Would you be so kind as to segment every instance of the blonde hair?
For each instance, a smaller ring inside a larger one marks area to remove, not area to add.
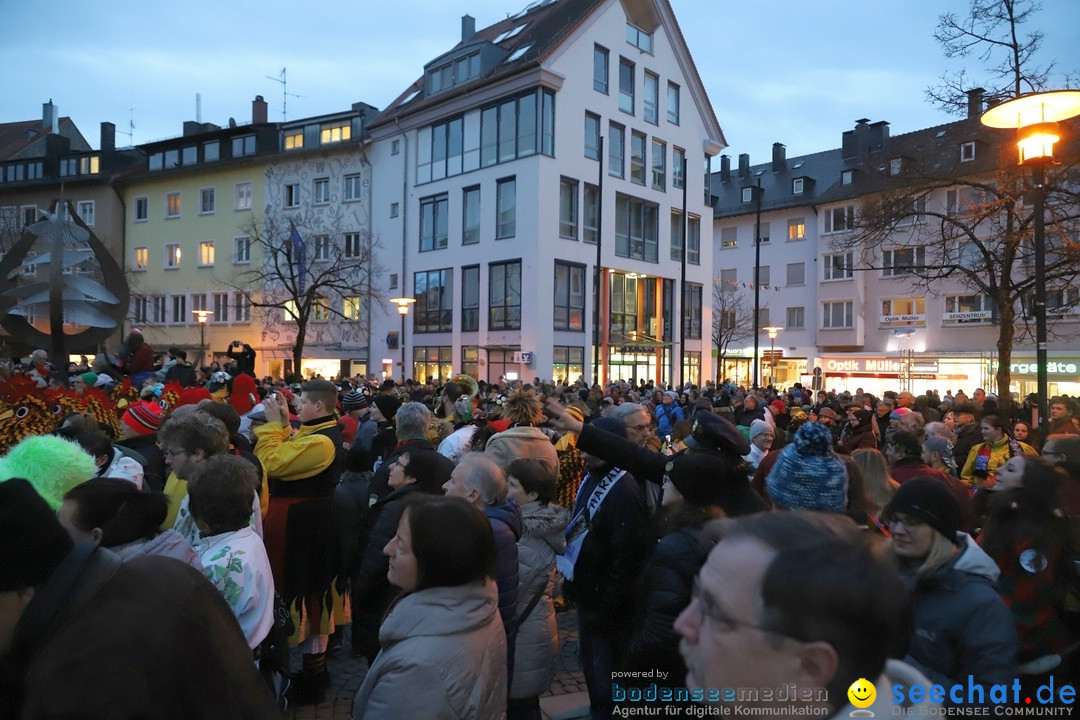
[[[863,474],[865,493],[872,505],[875,516],[879,517],[900,485],[889,474],[889,468],[885,457],[879,450],[871,448],[861,448],[852,453],[852,458]]]
[[[540,424],[543,420],[543,412],[540,400],[529,390],[517,390],[509,393],[503,407],[502,417],[508,419],[515,424]]]
[[[957,551],[956,544],[934,528],[934,538],[928,553],[916,570],[916,574],[919,579],[927,577],[950,560]]]

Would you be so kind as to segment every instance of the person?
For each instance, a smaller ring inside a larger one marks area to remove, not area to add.
[[[913,613],[913,631],[905,660],[925,674],[933,683],[948,686],[959,683],[983,686],[985,692],[992,684],[1011,684],[1018,674],[1016,658],[1019,647],[1015,624],[995,585],[1000,573],[996,565],[968,534],[958,530],[961,519],[960,506],[947,487],[935,479],[915,478],[902,484],[885,511],[884,516],[892,537],[892,548],[900,562],[902,575],[909,588]]]
[[[503,404],[502,418],[509,420],[511,424],[509,428],[492,436],[487,442],[485,453],[494,460],[505,473],[509,465],[513,460],[525,457],[539,458],[549,464],[553,472],[558,472],[559,458],[552,441],[538,427],[544,420],[541,402],[531,390],[519,390],[510,393]]]
[[[251,463],[236,455],[219,454],[200,464],[190,476],[188,488],[191,514],[202,535],[195,545],[205,574],[227,601],[241,627],[249,647],[254,650],[266,639],[274,622],[274,587],[272,573],[263,541],[250,524],[252,494],[260,483],[256,469]]]
[[[1000,571],[999,592],[1014,616],[1020,643],[1019,659],[1022,687],[1031,694],[1052,675],[1061,675],[1061,654],[1068,644],[1069,636],[1059,614],[1063,606],[1065,589],[1063,564],[1069,562],[1072,551],[1069,523],[1057,510],[1057,488],[1065,480],[1064,473],[1042,458],[1012,457],[998,469],[996,489],[988,506],[988,519],[979,545],[995,562]]]
[[[548,691],[554,677],[559,643],[558,630],[553,602],[556,557],[565,550],[564,531],[569,521],[569,510],[554,503],[557,491],[555,476],[544,461],[533,458],[521,458],[510,463],[507,476],[508,494],[521,508],[522,534],[518,541],[518,598],[516,612],[515,664],[509,691],[508,720],[540,720],[539,696]]]
[[[1075,544],[1080,546],[1080,435],[1054,435],[1047,438],[1042,450],[1042,457],[1064,471],[1066,476],[1062,480],[1058,489],[1058,496],[1061,507],[1073,526],[1073,539]]]
[[[976,510],[971,491],[965,484],[950,474],[934,468],[927,464],[923,457],[923,446],[915,435],[904,431],[898,431],[891,436],[885,447],[884,454],[890,465],[890,476],[901,485],[915,478],[932,478],[946,486],[953,495],[961,509],[961,518],[958,528],[967,534],[973,534],[978,524]]]
[[[264,525],[264,539],[273,574],[275,588],[293,614],[297,632],[293,643],[298,645],[303,655],[303,669],[293,685],[297,704],[316,704],[324,699],[331,678],[324,662],[330,635],[344,616],[344,577],[339,540],[330,497],[341,475],[342,441],[335,413],[338,388],[329,381],[316,379],[303,385],[297,416],[302,424],[295,434],[291,434],[284,397],[278,392],[263,399],[267,422],[256,430],[255,454],[267,473],[270,498]]]
[[[184,388],[196,386],[196,372],[194,367],[187,359],[187,352],[181,349],[173,348],[170,351],[170,355],[175,359],[175,363],[167,369],[163,378],[165,383],[175,382]]]
[[[73,432],[69,435],[67,430],[58,430],[58,434],[70,436],[88,453],[94,458],[97,466],[96,477],[109,477],[125,479],[130,482],[138,489],[143,489],[145,470],[141,461],[132,450],[126,450],[112,443],[102,431],[83,431]]]
[[[614,464],[582,449],[587,471],[572,511],[572,520],[566,531],[567,550],[556,562],[565,579],[564,595],[578,605],[579,655],[590,699],[590,714],[594,720],[611,718],[614,710],[612,694],[612,673],[619,665],[631,631],[632,609],[625,599],[631,597],[648,550],[648,513],[640,487],[631,475]],[[589,426],[626,440],[626,428],[617,419],[601,417]]]
[[[956,478],[959,472],[953,454],[953,445],[944,435],[928,433],[923,441],[922,462],[936,470]]]
[[[953,420],[953,429],[956,434],[956,440],[954,444],[954,456],[961,467],[965,463],[972,448],[983,441],[980,424],[976,421],[980,413],[973,404],[969,402],[957,400],[957,404],[953,408],[952,412]]]
[[[870,411],[861,408],[849,410],[848,415],[847,433],[843,435],[838,448],[846,454],[853,455],[857,450],[867,448],[878,448],[878,441],[874,431],[875,425]]]
[[[167,474],[164,455],[157,443],[157,435],[162,419],[162,408],[157,402],[139,401],[129,405],[121,417],[119,438],[115,444],[124,450],[131,450],[143,460],[143,481],[150,490],[163,491]]]
[[[678,397],[677,392],[669,390],[663,393],[660,403],[655,410],[657,434],[662,441],[672,434],[675,424],[684,419],[683,411],[676,401]]]
[[[1053,398],[1050,404],[1050,435],[1065,434],[1080,435],[1080,421],[1077,401],[1072,398],[1062,396]]]
[[[27,481],[18,478],[0,482],[0,717],[105,717],[186,718],[270,720],[281,717],[275,701],[257,671],[238,624],[221,595],[199,571],[173,559],[148,555],[123,564],[113,552],[94,543],[74,543],[51,509]]]
[[[1031,444],[1037,440],[1032,432],[1031,425],[1029,422],[1020,420],[1015,422],[1013,429],[1013,436],[1017,441]]]
[[[388,581],[403,591],[390,609],[379,630],[380,650],[355,695],[352,711],[354,720],[397,720],[401,718],[423,718],[433,720],[501,717],[506,705],[507,678],[505,634],[498,614],[498,592],[494,582],[495,544],[491,525],[481,512],[459,497],[427,497],[405,508],[394,536],[383,550],[389,559]]]
[[[154,376],[154,354],[152,349],[146,342],[141,332],[137,329],[133,329],[128,335],[120,350],[119,357],[124,373],[128,375],[134,387],[140,388],[145,381]]]
[[[204,565],[188,540],[172,529],[161,530],[160,527],[166,515],[168,501],[164,493],[140,490],[127,480],[118,478],[94,478],[73,488],[66,493],[58,515],[59,521],[76,542],[93,542],[110,549],[124,562],[148,555],[157,555],[174,558],[202,571]]]
[[[388,467],[390,493],[374,504],[363,517],[356,548],[357,557],[349,562],[354,568],[351,576],[352,588],[352,650],[354,656],[364,656],[372,663],[379,650],[378,629],[381,621],[399,591],[387,581],[387,558],[382,551],[395,533],[407,499],[416,494],[443,495],[442,485],[449,479],[454,467],[450,461],[429,447],[415,446],[395,458]]]
[[[984,442],[971,448],[960,474],[961,479],[970,486],[982,489],[992,489],[995,483],[996,469],[1012,457],[1023,455],[1034,456],[1039,455],[1031,446],[1015,440],[1008,435],[1004,421],[998,416],[991,415],[983,418],[980,425]]]
[[[883,454],[875,447],[863,448],[855,450],[851,457],[859,468],[863,480],[866,496],[871,506],[871,513],[874,518],[880,518],[883,511],[899,487],[899,483],[890,476],[888,462]]]
[[[792,441],[781,450],[766,478],[766,491],[769,499],[775,507],[789,510],[800,509],[844,513],[848,506],[849,477],[845,463],[833,449],[833,436],[828,426],[821,422],[808,422],[799,428]]]
[[[843,703],[850,685],[863,678],[875,687],[876,699],[869,709],[879,718],[903,713],[893,706],[893,684],[928,686],[925,677],[904,663],[893,659],[907,641],[906,621],[910,614],[907,596],[893,564],[886,556],[879,536],[860,531],[842,515],[797,510],[784,513],[764,513],[717,521],[709,526],[709,535],[720,537],[695,579],[689,603],[673,625],[681,638],[680,651],[687,667],[686,687],[714,705],[724,702],[718,689],[794,687],[790,700],[779,701],[758,693],[744,703],[771,714],[829,715],[846,719],[854,708]]]
[[[756,419],[751,422],[749,430],[750,452],[743,458],[748,466],[748,471],[751,475],[760,465],[761,461],[771,448],[775,438],[775,432],[764,420]]]
[[[257,353],[249,344],[238,341],[233,341],[227,351],[227,356],[236,362],[237,374],[245,374],[255,378],[255,365]]]

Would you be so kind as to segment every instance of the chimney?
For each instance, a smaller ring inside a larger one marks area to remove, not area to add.
[[[869,126],[869,152],[878,152],[883,150],[887,144],[889,139],[889,123],[886,121],[879,121]]]
[[[476,19],[467,14],[462,16],[461,21],[461,42],[464,43],[468,42],[476,33]]]
[[[720,159],[721,159],[720,177],[723,182],[729,181],[731,177],[731,159],[729,155],[723,154]]]
[[[100,125],[100,150],[103,152],[110,152],[115,150],[115,135],[116,133],[115,124],[110,122],[102,122]]]
[[[975,88],[966,92],[968,98],[967,105],[967,119],[979,119],[983,113],[984,96],[985,90],[982,88]]]
[[[253,101],[252,106],[252,124],[266,124],[268,121],[268,104],[261,95],[257,95]]]
[[[48,102],[43,104],[43,118],[42,127],[50,133],[57,134],[59,129],[58,126],[59,117],[57,108],[50,99]]]
[[[741,178],[749,177],[749,173],[750,161],[749,154],[745,153],[741,153],[738,157],[738,176]]]
[[[775,142],[772,147],[772,172],[779,172],[786,169],[786,148],[781,142]]]

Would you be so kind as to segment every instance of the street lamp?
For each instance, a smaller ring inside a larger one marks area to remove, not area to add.
[[[200,331],[200,358],[199,365],[202,366],[206,353],[205,334],[206,326],[209,316],[213,315],[213,311],[201,309],[191,311],[196,316]]]
[[[405,379],[405,365],[406,357],[404,340],[406,321],[410,305],[416,302],[416,298],[404,297],[399,297],[395,298],[391,298],[390,302],[396,305],[401,321],[401,327],[399,339],[399,344],[401,355],[401,362],[402,374],[401,379],[403,384]]]
[[[783,330],[783,327],[777,326],[766,326],[761,329],[768,334],[770,341],[770,362],[769,387],[775,384],[775,340],[779,332]]]
[[[1036,321],[1036,345],[1038,424],[1040,442],[1045,441],[1050,426],[1047,409],[1048,391],[1045,262],[1045,228],[1044,207],[1046,194],[1045,181],[1045,167],[1053,162],[1053,146],[1060,138],[1058,122],[1080,115],[1080,91],[1053,91],[1024,95],[991,108],[982,115],[981,120],[984,125],[993,128],[1016,128],[1019,165],[1030,165],[1033,171],[1034,253],[1034,283],[1035,287],[1034,310]]]

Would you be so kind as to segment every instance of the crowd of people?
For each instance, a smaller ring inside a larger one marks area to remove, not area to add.
[[[314,378],[299,382],[254,377],[254,351],[240,347],[224,368],[194,368],[175,347],[156,362],[142,338],[133,332],[119,355],[57,370],[39,350],[0,381],[0,400],[11,408],[62,408],[32,422],[15,412],[0,442],[0,716],[95,715],[95,702],[131,707],[131,714],[166,717],[275,717],[286,704],[319,703],[330,686],[326,655],[345,651],[369,667],[352,707],[355,718],[540,718],[540,698],[552,684],[559,644],[556,611],[575,607],[581,663],[593,718],[610,718],[629,697],[664,703],[715,702],[718,688],[797,686],[796,700],[832,716],[849,712],[847,689],[858,680],[875,686],[881,709],[896,701],[893,685],[1021,686],[1025,689],[1080,674],[1080,413],[1073,397],[1052,398],[1050,433],[1041,441],[1026,407],[984,392],[870,393],[736,387],[729,382],[674,389],[643,382],[479,382],[463,375],[441,382]]]

